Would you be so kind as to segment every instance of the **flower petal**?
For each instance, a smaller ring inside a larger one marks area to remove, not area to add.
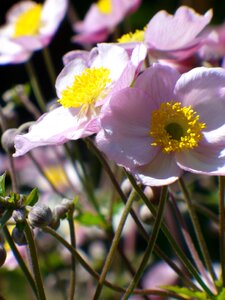
[[[156,156],[147,164],[146,165],[138,166],[130,170],[141,183],[145,185],[154,186],[159,186],[166,185],[170,184],[174,182],[180,177],[182,173],[182,169],[180,169],[177,165],[173,155],[165,154],[160,151],[159,150]]]
[[[152,67],[148,68],[137,78],[135,84],[134,82],[134,87],[140,88],[146,92],[155,104],[155,105],[159,105],[163,102],[167,102],[173,100],[174,100],[174,88],[177,80],[179,79],[180,75],[175,69],[170,67],[158,64],[154,64]]]
[[[184,6],[179,7],[174,15],[174,16],[169,14],[165,11],[160,11],[152,18],[148,24],[145,35],[145,40],[148,45],[153,47],[159,50],[175,50],[184,46],[192,41],[202,30],[210,21],[212,17],[212,10],[207,11],[203,16],[198,14],[191,8]]]
[[[203,140],[198,147],[192,150],[178,153],[176,153],[176,160],[178,165],[183,169],[194,173],[210,175],[220,175],[225,176],[225,155],[224,151],[225,147],[225,142],[223,142],[223,146],[220,142],[216,143],[209,143],[205,140]]]
[[[200,121],[206,123],[206,127],[205,131],[210,131],[216,129],[224,124],[225,106],[225,70],[221,68],[207,68],[202,67],[193,69],[187,73],[183,74],[177,82],[175,87],[176,101],[181,101],[184,106],[191,106],[197,112],[200,117]]]
[[[133,88],[126,88],[113,95],[111,99],[108,107],[104,109],[100,122],[103,129],[98,134],[96,138],[98,147],[109,156],[109,158],[124,166],[129,168],[149,162],[157,150],[151,146],[151,139],[148,134],[151,111],[152,104],[147,94],[140,90]]]
[[[29,132],[25,134],[21,135],[17,135],[15,139],[15,143],[16,153],[13,155],[16,157],[24,154],[30,150],[39,146],[50,145],[56,145],[64,143],[71,139],[77,139],[84,135],[85,137],[85,126],[91,120],[86,116],[78,118],[79,109],[66,109],[62,107],[59,107],[45,114],[38,119],[30,128]]]

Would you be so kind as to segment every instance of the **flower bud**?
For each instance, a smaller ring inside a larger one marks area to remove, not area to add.
[[[132,186],[128,178],[126,178],[121,184],[121,188],[124,194],[127,195],[131,192],[132,188]]]
[[[140,208],[140,212],[139,212],[141,220],[142,220],[142,222],[147,224],[150,225],[153,223],[154,219],[152,215],[152,214],[149,209],[146,205],[142,205]]]
[[[46,226],[50,224],[52,220],[52,212],[50,208],[48,206],[44,205],[39,205],[32,207],[32,208],[28,215],[28,219],[30,223],[33,227],[42,227]]]
[[[54,212],[56,216],[60,219],[61,219],[65,218],[66,214],[68,211],[68,207],[64,205],[60,204],[58,205],[56,205],[54,209]]]
[[[4,249],[3,245],[0,245],[0,267],[4,264],[7,256],[6,250]]]
[[[16,223],[25,221],[26,219],[26,211],[23,209],[17,209],[19,210],[14,210],[12,216]]]
[[[12,233],[12,237],[15,243],[20,246],[22,245],[26,245],[27,243],[26,237],[25,236],[24,231],[20,230],[19,228],[15,226],[13,229]]]
[[[52,212],[52,219],[50,223],[49,224],[50,227],[56,230],[59,226],[60,224],[60,219],[55,210],[55,207]]]
[[[9,128],[11,129],[7,129],[2,135],[1,139],[1,143],[3,148],[7,153],[12,154],[15,152],[14,143],[15,136],[18,134],[16,133],[18,133],[16,128]]]

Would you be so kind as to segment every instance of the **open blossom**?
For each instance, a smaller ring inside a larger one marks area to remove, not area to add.
[[[129,170],[143,184],[155,186],[170,184],[178,179],[184,170],[195,173],[211,175],[225,175],[225,169],[225,70],[221,68],[209,68],[199,67],[181,75],[171,67],[155,64],[143,72],[137,79],[133,87],[122,90],[113,96],[101,119],[102,130],[97,135],[97,145],[108,157]]]
[[[110,33],[114,30],[115,26],[123,20],[125,16],[135,11],[139,6],[142,0],[100,0],[96,3],[92,4],[85,17],[83,21],[80,21],[74,24],[74,29],[78,34],[74,36],[73,41],[81,43],[93,43],[105,41]]]
[[[205,39],[206,38],[198,36],[200,33],[211,20],[212,16],[212,11],[210,10],[203,15],[198,14],[191,8],[185,6],[181,6],[176,11],[174,15],[170,15],[164,10],[160,11],[151,18],[144,30],[137,30],[136,32],[123,35],[118,41],[121,45],[127,49],[133,48],[138,43],[144,43],[148,48],[150,55],[155,58],[178,59],[183,59],[194,53],[201,46]]]
[[[11,7],[6,16],[6,24],[0,27],[0,36],[8,39],[11,46],[8,51],[8,56],[11,56],[11,62],[14,63],[25,61],[29,58],[26,53],[41,49],[49,44],[59,25],[65,15],[67,8],[67,0],[47,0],[42,4],[31,1],[22,1]],[[2,53],[0,51],[0,64],[1,62],[1,57]],[[14,55],[19,52],[21,55]]]
[[[90,52],[90,59],[77,58],[68,62],[57,78],[56,83],[56,91],[59,99],[58,101],[61,105],[40,117],[38,121],[31,126],[29,132],[23,135],[17,135],[15,139],[16,156],[22,155],[33,148],[46,145],[55,145],[63,143],[69,140],[75,140],[98,132],[100,128],[98,120],[101,108],[110,98],[113,93],[125,87],[130,86],[137,74],[140,65],[144,60],[146,53],[146,47],[137,47],[130,58],[124,49],[115,45],[104,44],[100,44]]]

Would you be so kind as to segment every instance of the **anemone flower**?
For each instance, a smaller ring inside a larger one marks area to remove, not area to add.
[[[138,72],[140,66],[146,55],[146,47],[138,47],[134,49],[133,54],[130,58],[125,50],[119,46],[106,44],[100,44],[90,52],[90,59],[77,58],[67,63],[59,75],[56,81],[56,90],[59,100],[60,106],[45,114],[38,119],[30,128],[29,133],[22,135],[17,135],[15,139],[16,156],[22,155],[33,148],[46,145],[55,145],[63,143],[69,140],[75,140],[95,133],[99,131],[99,126],[98,117],[100,112],[101,106],[108,101],[113,93],[125,87],[130,86]]]
[[[67,0],[46,0],[43,5],[32,1],[22,1],[18,3],[11,7],[6,16],[6,24],[0,27],[0,36],[19,46],[16,47],[21,47],[24,52],[30,52],[41,49],[48,45],[53,37],[60,23],[65,15],[67,8]],[[21,54],[18,60],[15,59],[15,55],[12,55],[12,62],[21,62]],[[28,58],[24,55],[24,62]],[[9,48],[9,56],[11,53],[11,48]],[[12,49],[16,49],[15,45]]]
[[[74,29],[77,33],[72,40],[81,44],[90,43],[102,42],[106,40],[109,34],[114,30],[116,25],[122,21],[125,17],[127,15],[133,12],[138,8],[141,3],[141,0],[100,0],[96,3],[92,4],[85,17],[83,21],[80,21],[74,24]]]
[[[105,109],[100,120],[102,128],[96,137],[98,146],[108,157],[126,168],[143,184],[155,186],[166,185],[176,181],[181,176],[183,171],[209,175],[225,175],[225,169],[225,78],[225,70],[221,68],[209,68],[199,67],[181,75],[171,67],[155,64],[146,70],[137,78],[133,88],[126,88],[113,95],[109,104]]]
[[[151,18],[144,30],[137,30],[133,33],[127,33],[117,40],[122,46],[129,50],[133,48],[138,43],[144,43],[148,48],[151,57],[155,58],[178,59],[185,59],[199,49],[207,38],[199,35],[210,21],[212,17],[212,10],[207,11],[203,16],[197,13],[191,8],[185,6],[181,6],[176,11],[174,15],[169,14],[163,10],[159,12]]]

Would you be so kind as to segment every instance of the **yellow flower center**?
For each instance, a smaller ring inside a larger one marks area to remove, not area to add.
[[[76,76],[72,86],[67,87],[62,93],[62,97],[58,101],[66,108],[74,107],[75,108],[83,107],[87,107],[95,102],[107,87],[107,86],[111,81],[110,76],[109,78],[110,73],[109,69],[102,67],[96,68],[85,69],[81,74]]]
[[[66,176],[65,172],[61,166],[53,166],[46,168],[44,171],[45,175],[52,184],[57,187],[60,186],[68,186],[68,180]]]
[[[110,14],[112,11],[112,5],[111,0],[100,0],[97,2],[97,6],[100,12],[104,14]]]
[[[39,30],[41,23],[41,19],[42,5],[40,4],[36,4],[29,9],[21,14],[18,18],[15,24],[15,26],[14,37],[29,36],[33,36],[37,34]]]
[[[145,29],[143,30],[136,30],[133,34],[132,32],[122,35],[118,40],[117,38],[117,42],[121,43],[136,42],[142,42],[144,41],[144,37]]]
[[[182,107],[180,102],[170,101],[172,102],[162,103],[158,110],[153,111],[152,116],[149,135],[152,137],[154,141],[151,145],[161,147],[164,153],[168,153],[178,151],[178,152],[194,148],[198,146],[198,142],[202,139],[202,135],[201,131],[206,127],[205,123],[199,122],[199,117],[196,113],[191,107],[192,106],[186,107],[184,106]]]

